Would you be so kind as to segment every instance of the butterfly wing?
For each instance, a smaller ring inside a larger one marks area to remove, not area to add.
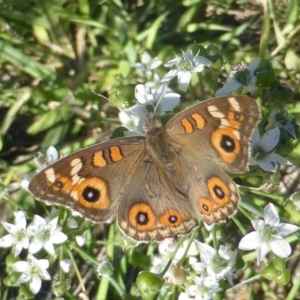
[[[174,182],[169,180],[163,170],[157,167],[154,162],[146,159],[141,167],[136,169],[131,181],[127,187],[126,198],[122,200],[118,214],[118,219],[121,230],[134,239],[140,241],[150,241],[148,240],[160,241],[167,238],[190,233],[193,228],[198,225],[198,215],[190,204],[187,196],[186,191],[177,190],[175,184],[178,175],[174,177]],[[185,183],[185,184],[188,189],[188,183]],[[177,171],[181,174],[181,169]]]
[[[186,151],[186,149],[178,153],[178,158],[181,162],[181,166],[182,171],[185,175],[184,179],[189,185],[188,197],[189,201],[186,205],[190,206],[206,224],[218,223],[218,222],[223,221],[228,217],[233,216],[237,210],[238,205],[240,198],[236,185],[220,167],[206,159],[197,153]]]
[[[247,170],[249,160],[250,142],[251,136],[260,118],[260,114],[257,102],[253,99],[247,96],[227,96],[212,99],[202,102],[178,114],[170,120],[166,126],[166,129],[173,141],[190,152],[197,152],[202,156],[219,166],[226,171],[234,173],[241,173]]]
[[[78,212],[87,218],[95,222],[104,222],[115,214],[125,193],[127,185],[131,182],[131,175],[135,167],[145,155],[145,137],[127,137],[102,143],[79,151],[61,159],[43,170],[33,178],[29,185],[29,189],[34,196],[38,199],[64,206]]]
[[[233,215],[237,209],[239,198],[238,190],[235,184],[223,170],[235,173],[240,173],[245,171],[248,165],[249,158],[250,140],[253,131],[260,117],[258,106],[255,100],[246,96],[231,96],[217,98],[205,101],[186,110],[172,118],[166,126],[166,130],[170,137],[173,149],[178,149],[178,159],[180,162],[181,168],[190,187],[189,199],[191,204],[198,213],[203,221],[208,224],[218,222]]]

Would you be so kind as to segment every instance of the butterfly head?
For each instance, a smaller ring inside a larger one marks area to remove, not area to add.
[[[163,126],[161,120],[154,116],[154,114],[150,114],[147,119],[143,125],[143,129],[145,134],[148,135],[156,135],[160,133],[163,129]]]

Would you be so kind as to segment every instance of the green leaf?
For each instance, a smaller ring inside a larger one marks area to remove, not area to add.
[[[280,285],[285,285],[289,283],[290,281],[290,273],[288,269],[286,268],[286,264],[284,259],[277,257],[273,259],[265,266],[265,267],[261,269],[261,276],[269,280],[273,280]]]
[[[109,95],[109,99],[108,99],[110,103],[121,110],[131,107],[134,103],[133,104],[134,96],[134,89],[135,85],[129,85],[121,88]]]
[[[27,132],[32,135],[34,135],[52,127],[62,121],[65,121],[69,116],[69,105],[64,103],[60,105],[60,106],[53,110],[49,111],[45,113],[35,122],[28,128]]]

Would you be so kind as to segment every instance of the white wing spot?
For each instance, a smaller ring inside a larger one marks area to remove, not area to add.
[[[221,119],[225,118],[225,115],[221,112],[220,112],[216,106],[210,105],[212,106],[208,106],[208,110],[211,115],[216,118]]]
[[[224,118],[225,119],[221,119],[221,123],[222,127],[226,128],[231,126],[230,125],[228,120]]]
[[[46,177],[49,182],[54,183],[56,179],[54,169],[52,168],[50,168],[46,170],[45,173]]]
[[[239,140],[241,139],[240,132],[236,130],[233,130],[233,133],[237,139],[237,140],[241,141]]]
[[[83,178],[79,176],[77,175],[79,174],[74,174],[72,177],[72,185],[74,186],[79,184],[86,178]]]
[[[81,169],[83,164],[82,163],[81,159],[77,158],[76,158],[72,160],[70,164],[72,168],[70,174],[72,176],[77,174]]]
[[[240,112],[240,106],[236,99],[234,98],[236,97],[231,97],[229,98],[228,99],[228,100],[231,105],[234,109],[235,111]]]
[[[75,190],[71,191],[70,195],[74,200],[78,201],[79,200],[78,197],[77,191],[73,191]]]

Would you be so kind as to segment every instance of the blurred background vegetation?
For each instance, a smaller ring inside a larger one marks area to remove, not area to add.
[[[55,0],[47,1],[1,0],[0,6],[0,169],[2,186],[10,187],[9,206],[5,200],[0,198],[0,214],[1,220],[12,214],[11,208],[21,207],[36,210],[32,198],[26,191],[19,189],[21,180],[26,176],[34,174],[35,167],[32,161],[38,151],[44,152],[51,144],[67,154],[88,145],[106,140],[118,123],[118,110],[110,105],[106,100],[96,95],[93,91],[106,96],[126,85],[142,83],[144,79],[139,77],[133,65],[140,60],[142,54],[146,51],[153,57],[157,56],[164,62],[174,57],[174,53],[180,54],[188,45],[195,42],[205,45],[214,44],[219,48],[227,64],[220,82],[224,84],[226,73],[235,65],[243,61],[248,64],[257,57],[270,59],[280,81],[294,90],[294,100],[299,102],[300,62],[300,39],[299,0],[242,1],[218,0],[212,1],[190,0],[148,0],[106,0]],[[129,290],[138,269],[133,269],[124,284]],[[97,290],[97,278],[94,274],[90,290]],[[127,257],[127,264],[134,259],[130,253]],[[207,98],[212,97],[212,91],[207,89]],[[86,275],[87,270],[85,265],[81,271]],[[95,293],[90,292],[91,300]],[[293,103],[288,106],[293,109]],[[69,299],[73,299],[70,292]],[[206,78],[209,87],[209,78]]]

